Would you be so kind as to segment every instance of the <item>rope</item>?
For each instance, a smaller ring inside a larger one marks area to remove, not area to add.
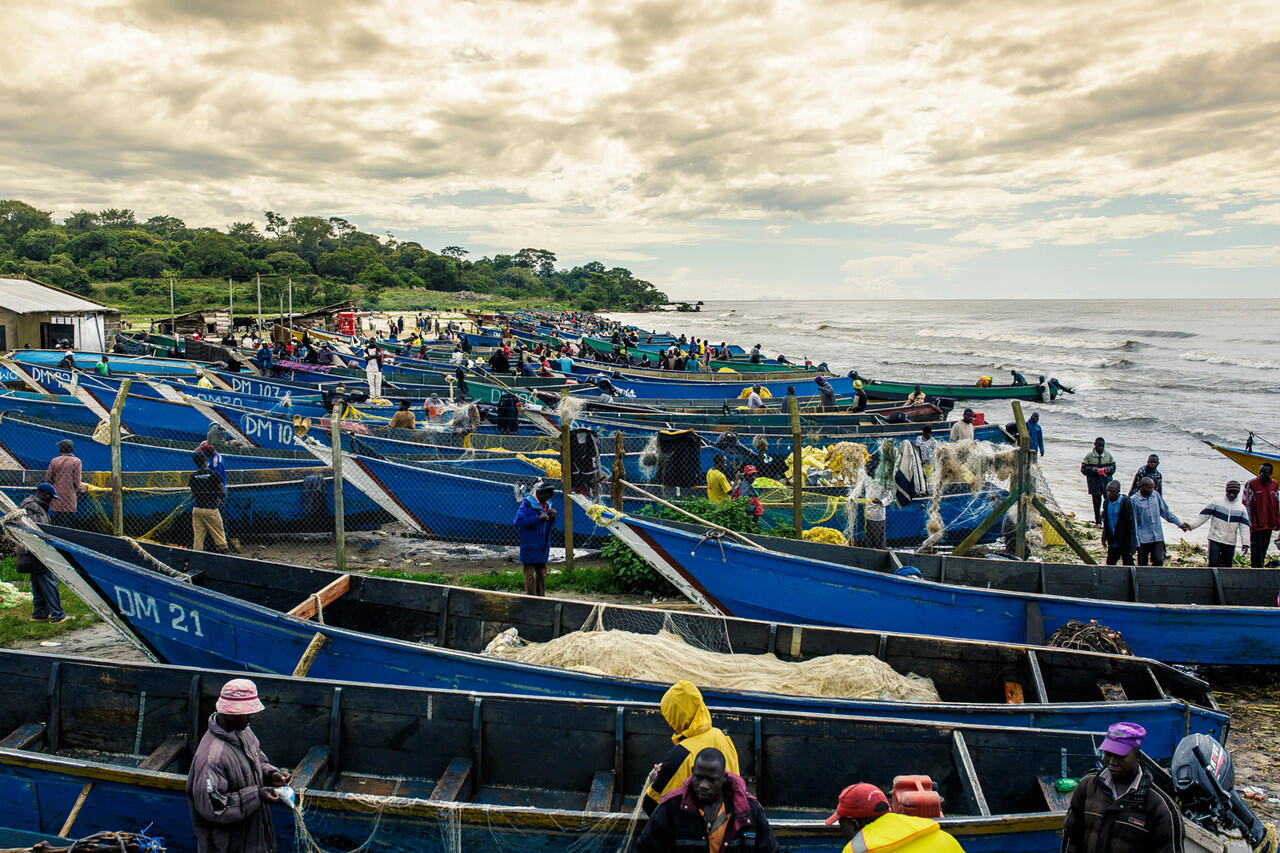
[[[607,527],[612,524],[620,518],[624,517],[624,513],[620,510],[597,503],[584,510],[589,518],[591,518],[598,526]],[[606,512],[611,514],[609,518],[605,519],[604,515]]]
[[[124,539],[137,554],[149,565],[162,573],[190,584],[191,579],[188,574],[177,571],[161,561],[141,546],[135,538],[125,536]]]

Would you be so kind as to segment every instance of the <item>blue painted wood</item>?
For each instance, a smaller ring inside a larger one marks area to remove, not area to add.
[[[327,636],[326,644],[310,670],[309,677],[411,686],[592,699],[658,702],[669,685],[525,664],[501,658],[366,634],[303,620],[263,606],[171,578],[67,540],[50,531],[42,534],[101,595],[108,606],[165,662],[200,667],[290,673],[317,631]],[[1102,702],[1044,705],[929,703],[800,696],[707,688],[701,692],[711,707],[867,715],[896,719],[924,719],[1010,726],[1053,727],[1084,731],[1102,731],[1116,719],[1119,705]],[[1218,731],[1225,715],[1171,700],[1126,703],[1122,718],[1142,723],[1149,731],[1143,748],[1156,760],[1167,759],[1186,729]]]
[[[1028,611],[1038,612],[1045,638],[1069,620],[1095,620],[1121,632],[1136,654],[1177,663],[1274,665],[1280,663],[1280,608],[1153,604],[1050,596],[908,579],[879,571],[767,550],[754,550],[725,538],[722,549],[699,544],[700,533],[632,516],[621,522],[648,543],[652,551],[645,559],[656,559],[704,591],[727,615],[774,621],[803,622],[877,630],[890,630],[1004,642],[1022,642],[1028,640]],[[1080,566],[1081,573],[1094,567]]]

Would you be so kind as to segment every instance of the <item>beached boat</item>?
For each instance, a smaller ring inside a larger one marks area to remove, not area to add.
[[[801,621],[875,629],[907,630],[994,641],[1042,643],[1069,620],[1095,621],[1121,632],[1135,653],[1177,663],[1280,665],[1280,611],[1276,599],[1280,570],[1214,568],[1091,566],[964,558],[845,547],[752,536],[759,549],[719,535],[716,547],[708,547],[706,527],[623,515],[609,525],[615,534],[696,602],[723,614],[758,619]],[[919,569],[922,580],[893,574],[906,563]]]
[[[281,803],[270,808],[279,849],[458,851],[477,850],[540,853],[623,848],[630,829],[644,826],[631,811],[650,768],[670,748],[670,730],[655,704],[477,695],[440,689],[409,689],[254,674],[265,709],[252,723],[265,753],[275,765],[291,770],[302,813],[297,817]],[[237,673],[71,659],[4,651],[0,664],[0,822],[27,831],[54,833],[103,826],[149,827],[173,853],[195,853],[184,777],[223,683]],[[827,851],[839,846],[838,831],[823,822],[843,785],[868,780],[886,789],[898,775],[923,774],[935,781],[947,815],[941,823],[970,853],[1054,853],[1065,799],[1052,791],[1055,780],[1094,768],[1102,735],[1049,729],[1025,730],[725,709],[714,720],[735,742],[742,774],[765,809],[784,850]],[[1168,777],[1149,767],[1164,786]]]
[[[1255,450],[1221,445],[1204,439],[1204,443],[1253,474],[1257,475],[1262,464],[1271,464],[1275,472],[1280,473],[1280,454],[1261,452]]]
[[[909,635],[789,625],[499,593],[358,575],[140,543],[159,562],[184,576],[172,577],[145,562],[128,541],[86,532],[47,527],[42,534],[11,530],[108,620],[120,625],[157,658],[174,664],[291,673],[317,631],[327,638],[310,672],[315,677],[483,691],[615,700],[658,701],[666,684],[515,662],[504,657],[479,654],[497,634],[513,626],[529,642],[545,642],[578,629],[622,629],[645,635],[668,629],[701,648],[747,655],[770,653],[792,662],[832,654],[872,654],[898,671],[932,678],[942,702],[800,696],[702,687],[711,706],[749,708],[1097,730],[1120,718],[1139,721],[1152,732],[1146,745],[1153,756],[1167,757],[1187,729],[1222,733],[1225,722],[1203,682],[1165,666],[1136,658]],[[1107,701],[1097,682],[1120,685],[1126,699]]]
[[[644,371],[620,371],[622,375],[610,377],[613,385],[638,399],[691,398],[715,398],[735,397],[758,381],[775,398],[784,397],[789,386],[793,386],[798,394],[811,393],[815,374],[799,372],[783,381],[771,378],[761,381],[751,376],[722,373],[680,375],[679,379],[667,379],[646,375]],[[919,385],[928,398],[944,397],[956,401],[985,400],[1040,400],[1038,386],[975,386],[920,383],[894,383],[863,380],[863,389],[871,399],[903,400]],[[829,376],[828,381],[836,395],[848,397],[853,395],[853,379],[848,376]]]

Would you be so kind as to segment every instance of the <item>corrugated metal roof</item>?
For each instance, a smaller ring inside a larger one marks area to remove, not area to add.
[[[69,314],[111,312],[116,310],[99,304],[27,279],[0,277],[0,307],[21,314],[50,312]]]

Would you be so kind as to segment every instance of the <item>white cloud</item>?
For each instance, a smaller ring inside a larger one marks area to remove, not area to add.
[[[1230,269],[1263,268],[1280,266],[1280,246],[1272,245],[1242,245],[1222,249],[1200,250],[1177,253],[1170,257],[1171,262],[1207,268]]]
[[[844,290],[831,294],[833,298],[854,298],[866,296],[892,296],[904,293],[901,283],[924,278],[946,281],[955,278],[964,262],[983,253],[981,249],[967,247],[911,246],[902,254],[890,254],[849,259],[839,267],[845,273]]]

